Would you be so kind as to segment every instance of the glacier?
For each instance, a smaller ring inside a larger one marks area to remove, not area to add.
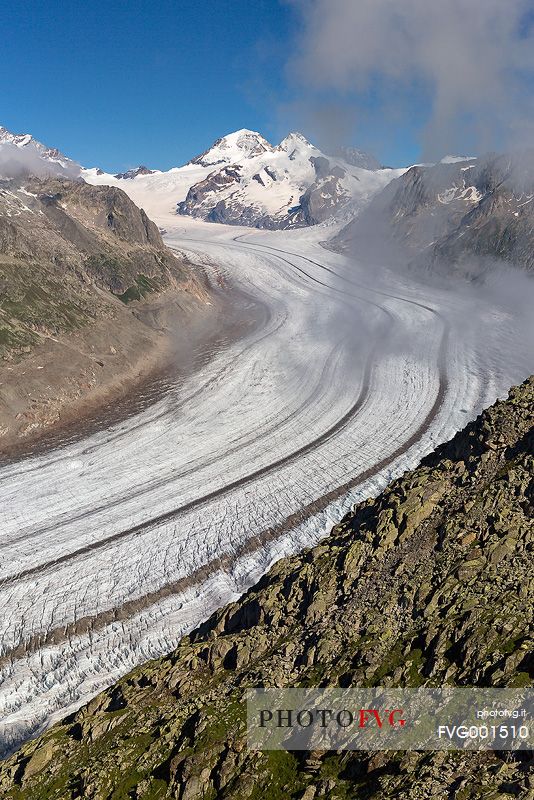
[[[189,378],[176,384],[147,409],[102,431],[0,468],[0,603],[3,613],[0,652],[0,751],[5,754],[77,707],[139,663],[170,652],[182,637],[217,608],[245,592],[276,559],[316,543],[353,504],[380,491],[391,479],[407,470],[533,369],[527,322],[497,297],[426,285],[386,270],[370,273],[366,266],[321,247],[324,227],[287,231],[262,231],[218,225],[173,215],[168,207],[151,208],[147,195],[142,203],[166,231],[166,242],[269,309],[261,324],[226,346]]]

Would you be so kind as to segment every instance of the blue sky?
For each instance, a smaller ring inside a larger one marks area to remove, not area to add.
[[[293,4],[276,0],[197,0],[145,2],[141,0],[74,2],[30,0],[24,4],[0,0],[0,23],[3,36],[1,56],[3,83],[0,101],[0,123],[15,132],[27,132],[88,166],[98,165],[107,170],[125,169],[143,163],[162,169],[181,164],[210,145],[215,138],[241,127],[256,129],[273,141],[281,139],[289,129],[299,129],[316,140],[322,124],[304,103],[287,65],[300,24]],[[392,130],[391,120],[382,120],[376,94],[370,93],[360,105],[357,134],[344,133],[346,141],[372,150],[383,162],[394,165],[415,161],[419,154],[417,133],[425,113],[401,120]],[[321,113],[329,117],[337,113],[334,99],[325,96]]]

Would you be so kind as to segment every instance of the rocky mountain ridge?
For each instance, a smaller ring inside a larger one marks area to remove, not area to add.
[[[275,229],[315,225],[333,216],[338,210],[356,198],[364,201],[381,181],[377,180],[376,167],[372,158],[353,149],[352,159],[356,164],[344,161],[340,156],[326,156],[300,133],[290,133],[276,146],[271,145],[263,136],[252,131],[242,130],[218,140],[210,149],[189,163],[218,168],[190,188],[185,199],[177,207],[178,213],[198,217],[208,221]]]
[[[387,186],[371,200],[368,206],[332,240],[333,247],[360,257],[393,265],[408,265],[416,269],[450,274],[455,273],[471,278],[479,276],[496,263],[517,266],[531,274],[534,270],[534,156],[533,151],[510,154],[490,154],[479,159],[445,159],[438,164],[427,166],[414,166]]]
[[[64,177],[24,177],[0,181],[0,366],[0,446],[15,446],[21,437],[40,434],[45,428],[77,410],[81,417],[89,399],[122,392],[157,368],[165,356],[166,311],[160,309],[155,322],[143,310],[144,301],[155,301],[165,293],[173,296],[175,328],[179,321],[185,325],[188,312],[202,313],[210,294],[201,276],[189,261],[166,248],[156,225],[119,188],[94,186]],[[180,334],[173,329],[173,341]]]
[[[133,179],[139,175],[151,175],[156,172],[143,165],[141,165],[136,168],[133,168],[125,172],[116,174],[114,177],[118,179]]]
[[[154,217],[176,213],[209,221],[263,228],[280,229],[315,225],[331,218],[341,209],[359,210],[375,193],[403,171],[383,168],[372,155],[352,147],[338,148],[331,156],[322,152],[298,132],[291,132],[276,147],[255,131],[241,129],[216,140],[211,147],[182,166],[165,171],[155,170],[143,165],[113,174],[108,174],[99,168],[85,169],[55,150],[36,141],[30,134],[18,135],[0,127],[0,176],[3,150],[17,150],[24,155],[20,168],[5,177],[17,177],[20,172],[48,177],[55,173],[73,178],[80,177],[90,184],[116,186],[124,189],[134,201]]]
[[[242,800],[289,800],[372,798],[410,800],[518,797],[530,800],[534,794],[528,754],[481,752],[263,753],[246,750],[244,690],[252,686],[531,686],[532,652],[534,413],[534,376],[489,409],[379,495],[356,506],[318,546],[280,562],[240,599],[216,613],[167,657],[142,666],[0,765],[0,788],[4,797],[19,800],[113,799],[152,800],[159,798]]]
[[[95,314],[105,305],[105,298],[94,292],[94,287],[126,301],[140,298],[143,294],[190,280],[192,274],[163,243],[158,228],[123,192],[113,187],[94,187],[83,182],[57,178],[47,179],[31,178],[19,182],[9,181],[0,183],[0,266],[3,292],[0,301],[2,311],[0,344],[6,353],[8,349],[32,344],[39,333],[55,334]],[[45,288],[50,284],[56,287],[49,297]],[[31,264],[32,280],[28,283],[26,273]],[[60,306],[65,308],[64,314],[59,313]]]

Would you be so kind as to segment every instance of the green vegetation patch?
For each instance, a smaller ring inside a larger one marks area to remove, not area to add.
[[[100,306],[93,292],[79,283],[78,279],[69,274],[58,276],[52,274],[49,268],[41,264],[15,261],[8,263],[0,264],[0,357],[8,356],[12,357],[26,348],[35,346],[42,337],[53,336],[78,329],[96,317]]]
[[[142,274],[135,277],[135,284],[129,287],[125,292],[117,295],[121,301],[127,304],[134,301],[138,301],[145,298],[145,296],[153,292],[158,291],[160,287],[157,279],[148,277]]]

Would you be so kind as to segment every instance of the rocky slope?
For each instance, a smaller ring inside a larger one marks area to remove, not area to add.
[[[414,267],[450,274],[454,272],[469,277],[476,277],[497,262],[517,266],[529,272],[534,270],[534,152],[525,152],[512,155],[489,155],[478,160],[448,160],[432,166],[414,166],[380,192],[360,215],[345,227],[333,241],[334,247],[366,258],[393,264],[409,264]]]
[[[487,752],[257,753],[245,749],[243,690],[250,686],[353,686],[530,685],[532,662],[534,383],[533,377],[491,408],[376,498],[360,504],[338,524],[321,544],[298,556],[279,561],[263,579],[236,602],[216,613],[166,658],[142,666],[41,737],[29,743],[0,766],[0,791],[5,798],[40,800],[92,799],[223,798],[279,799],[348,798],[533,798],[534,788],[525,756]]]
[[[38,342],[41,336],[51,335],[80,326],[107,310],[115,297],[127,302],[172,285],[185,284],[192,279],[191,269],[164,246],[159,231],[142,209],[138,209],[124,193],[113,187],[92,187],[80,181],[32,178],[17,182],[0,182],[0,271],[2,283],[0,333],[1,355]]]
[[[159,348],[157,326],[143,322],[139,313],[125,310],[133,301],[154,298],[164,290],[173,290],[184,307],[207,299],[207,292],[190,264],[167,249],[155,224],[119,188],[91,186],[78,179],[24,177],[0,182],[0,440],[4,443],[6,437],[34,430],[37,418],[57,418],[57,408],[49,409],[49,399],[61,393],[66,404],[106,378],[137,368],[135,362],[150,350]]]
[[[291,133],[275,147],[257,132],[242,129],[219,139],[207,150],[184,165],[165,172],[151,171],[143,167],[114,176],[94,169],[82,171],[85,181],[98,184],[119,185],[138,203],[156,217],[173,212],[214,222],[277,229],[314,225],[331,217],[340,209],[349,206],[361,207],[376,192],[402,171],[382,168],[371,156],[353,148],[340,151],[335,156],[325,155],[299,133]]]

